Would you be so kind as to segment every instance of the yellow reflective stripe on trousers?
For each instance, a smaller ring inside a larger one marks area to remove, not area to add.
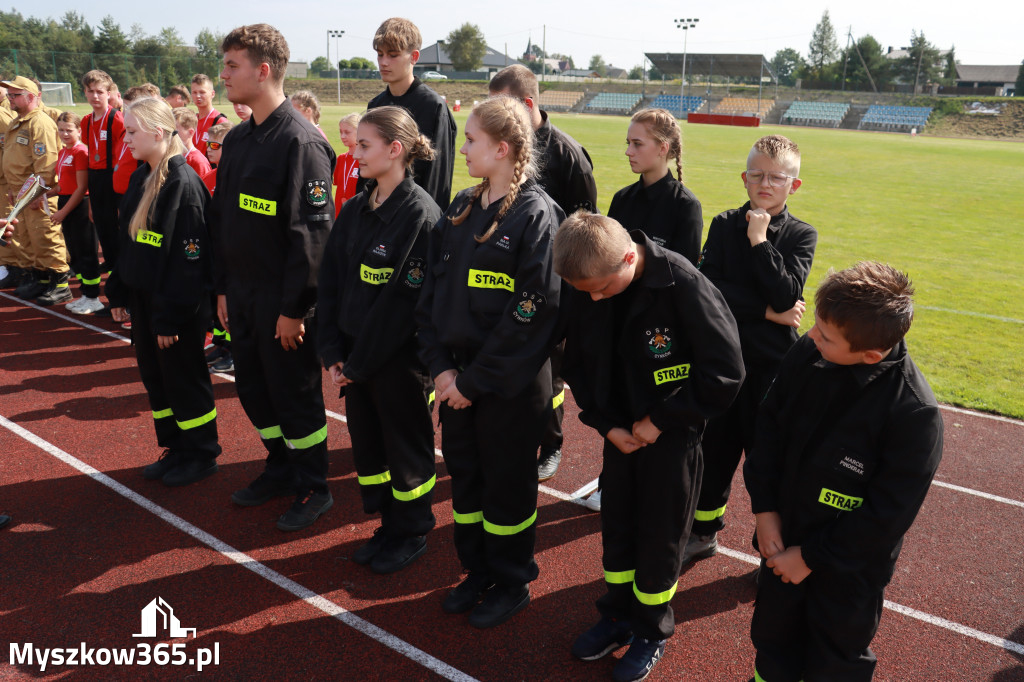
[[[552,404],[552,409],[556,409],[562,405],[565,399],[565,388],[557,395],[553,397]]]
[[[390,471],[385,471],[382,473],[377,475],[367,476],[358,476],[357,478],[359,485],[376,485],[390,482],[391,478]]]
[[[481,511],[469,513],[459,513],[453,509],[453,518],[455,523],[462,524],[469,524],[478,523],[483,521],[483,512]]]
[[[754,676],[754,678],[755,682],[766,682],[766,681],[759,673],[755,667]]]
[[[693,518],[697,521],[712,521],[723,516],[726,510],[727,505],[724,505],[717,509],[709,511],[696,510]]]
[[[411,501],[420,497],[432,490],[436,482],[436,474],[426,482],[407,492],[400,491],[396,489],[392,488],[394,498],[400,501]]]
[[[293,440],[285,439],[286,445],[291,449],[305,449],[326,441],[327,435],[327,428],[326,424],[321,429],[303,438]]]
[[[604,573],[606,582],[612,584],[625,584],[632,583],[634,580],[635,570],[621,571],[611,571],[605,570]]]
[[[283,438],[283,433],[280,426],[272,426],[264,429],[257,428],[259,434],[262,439],[267,440],[275,438]]]
[[[158,411],[154,411],[152,412],[154,420],[168,417],[173,415],[173,410],[170,408]]]
[[[435,401],[436,392],[432,390],[429,395],[427,400],[428,404],[434,403]]]
[[[503,289],[513,292],[515,286],[513,277],[504,273],[489,271],[470,269],[468,275],[468,286],[474,288],[497,289]]]
[[[93,279],[87,279],[78,274],[78,278],[81,284],[88,285],[97,285],[101,283],[101,277],[97,277]]]
[[[677,591],[678,581],[669,589],[659,593],[644,593],[639,590],[634,581],[633,590],[635,595],[640,602],[649,606],[655,606],[668,603]]]
[[[502,536],[514,535],[524,530],[529,527],[535,522],[537,515],[536,509],[531,516],[521,523],[513,526],[502,526],[488,521],[484,517],[483,522],[484,531],[496,535],[504,535]]]
[[[216,408],[215,408],[206,414],[196,418],[184,421],[178,421],[177,423],[180,429],[185,430],[189,430],[203,425],[215,419],[216,417]]]

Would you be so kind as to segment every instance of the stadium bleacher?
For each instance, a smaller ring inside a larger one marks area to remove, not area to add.
[[[703,97],[697,96],[686,96],[661,94],[654,99],[648,106],[652,108],[662,108],[676,114],[680,112],[688,113],[698,111],[705,101]]]
[[[838,128],[850,109],[850,103],[826,102],[813,102],[797,101],[792,103],[782,117],[781,122],[785,124],[824,126]]]
[[[756,116],[763,119],[774,106],[776,102],[772,99],[760,99],[760,105],[758,99],[754,98],[725,97],[714,108],[712,114],[726,115]]]
[[[869,125],[877,129],[912,128],[923,128],[926,124],[933,107],[892,106],[884,105],[871,105],[858,125],[859,129]]]
[[[575,106],[583,97],[583,92],[579,91],[569,91],[549,90],[539,94],[539,106],[545,109],[563,109],[568,110]]]
[[[641,99],[640,93],[613,93],[601,92],[592,100],[587,105],[587,110],[598,109],[626,113],[632,110]]]

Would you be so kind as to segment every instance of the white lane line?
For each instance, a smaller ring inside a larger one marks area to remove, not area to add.
[[[348,611],[343,607],[277,572],[132,490],[91,466],[0,415],[0,425],[49,454],[153,514],[159,518],[234,562],[246,568],[317,609],[437,674],[449,680],[460,682],[477,682],[474,678],[432,656],[377,626]]]
[[[953,406],[949,405],[940,404],[939,408],[951,412],[998,421],[1019,426],[1024,426],[1024,421],[1008,417]]]
[[[1024,320],[971,311],[960,310],[944,308],[943,307],[918,305],[914,307],[919,310],[925,310],[952,314],[976,317],[998,321],[1020,324],[1024,324]]]
[[[1005,504],[1024,508],[1024,502],[987,493],[945,482],[936,480],[933,480],[933,485],[954,490],[963,493],[980,497]]]
[[[583,498],[596,490],[599,486],[599,478],[596,478],[589,482],[570,495],[574,498]]]

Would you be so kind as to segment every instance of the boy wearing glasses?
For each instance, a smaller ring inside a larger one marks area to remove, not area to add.
[[[713,218],[698,264],[701,272],[721,291],[737,321],[746,377],[738,396],[726,412],[709,420],[703,438],[705,468],[690,537],[684,552],[683,562],[709,557],[717,552],[717,532],[724,528],[724,517],[732,481],[742,453],[751,451],[757,408],[774,379],[783,356],[798,339],[797,331],[804,312],[803,287],[811,268],[817,237],[816,229],[788,213],[787,198],[799,189],[800,153],[796,144],[779,134],[760,138],[750,151],[742,177],[750,201],[738,209],[727,211]]]

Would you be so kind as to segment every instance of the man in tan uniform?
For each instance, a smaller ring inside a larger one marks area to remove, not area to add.
[[[16,288],[22,282],[22,271],[18,265],[17,248],[13,243],[4,248],[0,248],[0,289]],[[16,116],[15,112],[11,109],[6,96],[6,88],[0,87],[0,168],[2,168],[2,156],[3,142],[8,126]],[[10,206],[7,200],[7,193],[4,189],[0,194],[0,214],[5,218],[10,212]],[[4,181],[0,179],[0,185]]]
[[[4,139],[0,191],[6,191],[8,203],[13,204],[22,185],[30,175],[37,174],[47,186],[53,186],[59,147],[56,124],[40,108],[41,100],[38,86],[30,79],[19,76],[0,84],[8,89],[8,99],[17,116],[8,126]],[[68,285],[69,273],[67,249],[59,226],[54,226],[43,209],[43,201],[49,201],[50,211],[56,211],[56,196],[32,204],[20,214],[13,241],[20,247],[19,266],[33,272],[15,291],[16,295],[27,300],[34,300],[43,306],[71,300],[72,295]]]

